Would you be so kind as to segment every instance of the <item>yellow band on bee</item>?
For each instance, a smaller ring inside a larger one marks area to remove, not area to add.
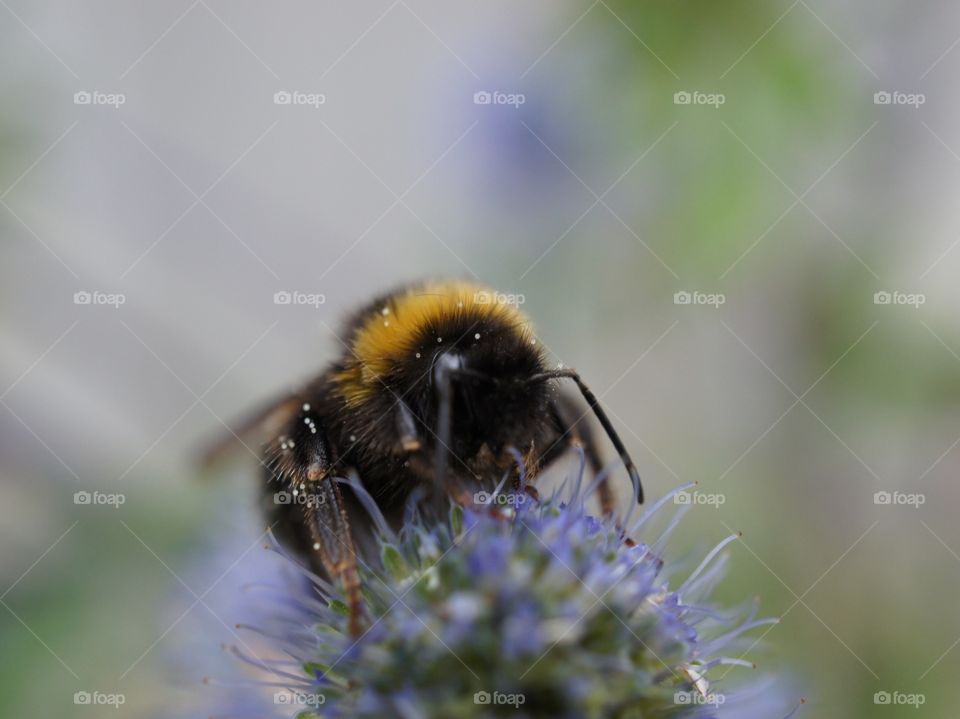
[[[391,297],[362,324],[351,339],[352,356],[344,370],[333,377],[339,391],[350,406],[360,405],[379,389],[381,380],[398,362],[419,360],[417,353],[424,349],[421,345],[425,336],[436,336],[436,343],[455,342],[463,338],[453,337],[445,338],[438,334],[440,327],[452,325],[481,327],[489,323],[511,327],[525,337],[532,336],[532,327],[514,298],[478,284],[457,281],[421,284],[404,290]]]

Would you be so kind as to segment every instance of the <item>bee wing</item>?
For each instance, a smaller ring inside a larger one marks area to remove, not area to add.
[[[197,463],[203,470],[210,470],[239,449],[247,448],[259,457],[259,450],[263,444],[280,434],[293,418],[302,405],[302,399],[294,394],[264,405],[244,419],[236,430],[229,428],[216,440],[207,444],[200,452]]]

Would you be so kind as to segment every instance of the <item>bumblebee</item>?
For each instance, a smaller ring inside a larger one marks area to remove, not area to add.
[[[411,500],[425,510],[440,498],[473,507],[476,492],[491,492],[508,471],[532,480],[573,446],[581,446],[594,475],[601,470],[601,456],[586,418],[591,409],[629,472],[637,502],[643,501],[640,479],[631,458],[595,396],[573,369],[549,369],[529,321],[511,298],[482,286],[456,280],[409,285],[377,298],[349,317],[343,334],[345,349],[340,358],[305,386],[255,412],[236,432],[209,447],[203,462],[209,466],[233,448],[258,438],[263,444],[264,506],[280,540],[306,559],[317,573],[341,582],[350,611],[349,631],[357,637],[365,624],[356,557],[372,551],[374,524],[354,490],[338,480],[354,472],[389,524],[398,529]],[[603,512],[613,513],[613,494],[605,479],[599,480],[598,494]],[[561,390],[556,380],[571,380],[590,409],[584,412],[573,394]]]

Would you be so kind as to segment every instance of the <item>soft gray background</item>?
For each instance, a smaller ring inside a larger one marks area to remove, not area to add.
[[[695,507],[674,549],[705,548],[741,529],[725,591],[731,601],[759,593],[764,612],[785,617],[765,638],[774,651],[757,655],[765,669],[794,672],[810,717],[949,716],[960,658],[958,493],[960,366],[957,78],[960,67],[960,14],[952,3],[829,2],[420,2],[0,2],[0,292],[0,474],[2,684],[10,715],[98,714],[71,702],[74,690],[123,692],[125,716],[166,716],[198,694],[202,669],[170,677],[169,657],[207,648],[214,671],[231,672],[215,646],[232,638],[236,587],[257,572],[260,525],[249,511],[253,470],[213,485],[197,483],[190,455],[250,406],[318,370],[341,347],[335,334],[341,314],[376,291],[429,274],[474,277],[521,295],[554,359],[579,368],[606,402],[640,466],[651,498],[687,480],[724,499],[722,508]],[[922,508],[877,506],[872,495],[880,490],[924,493]],[[75,506],[75,490],[125,493],[121,508]],[[274,305],[277,290],[324,293],[319,309]],[[877,690],[924,695],[923,708],[874,706]],[[922,107],[875,105],[872,95],[883,90],[925,94]],[[73,104],[74,92],[93,90],[126,96],[120,108]],[[725,93],[721,108],[673,104],[680,90]],[[872,296],[882,290],[924,294],[922,307],[875,305]],[[680,290],[725,293],[722,307],[674,305]],[[474,105],[481,89],[525,94],[522,107]],[[81,290],[125,294],[121,308],[73,304]],[[324,94],[321,107],[274,105],[282,90]]]

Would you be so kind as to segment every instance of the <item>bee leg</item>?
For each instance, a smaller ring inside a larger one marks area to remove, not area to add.
[[[571,447],[578,447],[582,448],[592,475],[596,476],[602,471],[603,465],[590,424],[586,420],[586,415],[578,411],[576,404],[562,393],[558,398],[550,403],[550,415],[560,436],[543,459],[544,464],[550,463],[561,453]],[[613,515],[615,508],[615,499],[608,478],[604,477],[597,488],[602,514]]]
[[[351,636],[358,637],[363,631],[363,605],[358,572],[356,552],[350,530],[343,497],[334,477],[315,462],[306,468],[306,491],[308,500],[304,506],[305,517],[313,542],[312,549],[317,552],[322,564],[330,576],[339,578],[342,583],[348,607],[350,611],[348,628]]]
[[[351,635],[357,638],[363,631],[363,604],[357,567],[357,557],[343,496],[331,470],[331,456],[322,428],[319,434],[315,431],[318,427],[314,424],[310,426],[310,434],[296,442],[296,452],[282,459],[279,468],[280,475],[289,479],[291,489],[300,499],[304,523],[308,531],[313,551],[330,578],[342,582],[345,598],[350,611],[348,628]]]

